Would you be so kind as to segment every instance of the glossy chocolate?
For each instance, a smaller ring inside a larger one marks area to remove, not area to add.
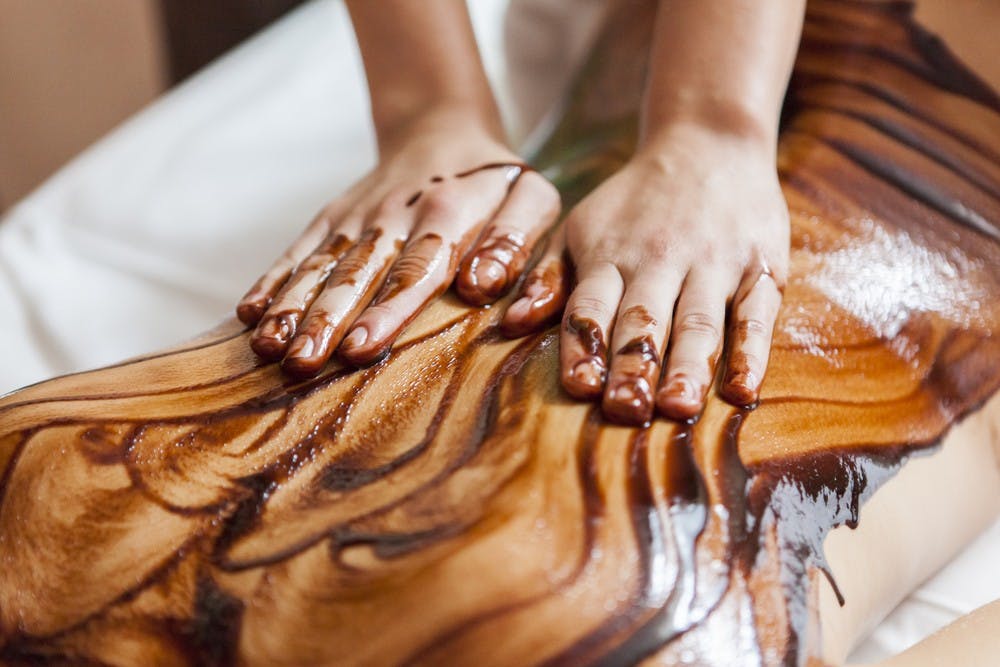
[[[528,260],[530,252],[525,235],[520,233],[499,233],[492,228],[485,231],[483,243],[462,262],[456,288],[462,298],[473,305],[483,305],[491,303],[504,294],[524,268]]]
[[[651,336],[645,335],[633,339],[617,350],[611,369],[611,379],[603,401],[604,412],[610,419],[624,424],[645,425],[653,415],[653,391],[659,374],[660,364],[660,355]]]
[[[314,379],[296,383],[257,361],[235,324],[194,345],[105,369],[52,380],[0,398],[0,661],[9,664],[415,664],[556,665],[690,664],[735,666],[803,664],[813,656],[814,573],[826,568],[820,544],[833,525],[858,523],[863,502],[915,452],[929,449],[1000,387],[1000,109],[996,96],[913,23],[906,3],[812,2],[783,123],[778,163],[792,218],[791,270],[758,409],[747,413],[710,394],[702,417],[692,426],[657,420],[644,429],[609,425],[594,405],[567,400],[558,382],[558,327],[513,342],[497,334],[502,308],[470,309],[449,297],[437,300],[402,333],[391,356],[368,368],[353,371],[331,363]],[[558,129],[536,160],[572,203],[618,167],[634,139],[643,57],[654,2],[632,2],[613,14]],[[604,341],[581,322],[575,331],[595,353]]]
[[[506,336],[517,337],[540,331],[558,319],[565,305],[570,290],[569,277],[565,262],[560,258],[546,261],[532,269],[525,279],[524,287],[518,297],[518,302],[523,302],[523,309],[518,318],[505,317],[501,324],[501,329]]]
[[[564,320],[563,327],[569,338],[568,345],[575,345],[580,356],[578,361],[569,369],[563,381],[564,388],[574,397],[583,400],[597,398],[601,394],[607,374],[607,350],[603,332],[598,324],[592,320],[571,315]]]

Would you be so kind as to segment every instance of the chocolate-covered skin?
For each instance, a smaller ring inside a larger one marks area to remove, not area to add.
[[[916,451],[936,446],[952,425],[981,406],[1000,385],[1000,101],[913,20],[906,4],[823,0],[811,3],[786,107],[778,163],[792,218],[792,268],[757,409],[736,408],[710,389],[705,410],[693,425],[658,419],[643,429],[610,424],[595,404],[570,400],[559,382],[557,325],[515,340],[500,334],[503,307],[471,308],[446,294],[402,332],[389,356],[363,369],[326,364],[315,378],[297,382],[253,355],[243,328],[234,321],[193,344],[105,369],[51,380],[0,398],[0,664],[326,665],[759,665],[804,664],[816,654],[815,571],[825,567],[821,541],[833,526],[858,522],[860,505]],[[613,13],[560,124],[533,163],[557,184],[569,206],[622,164],[630,152],[653,2],[630,0]]]

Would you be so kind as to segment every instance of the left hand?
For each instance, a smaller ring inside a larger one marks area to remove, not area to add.
[[[789,215],[777,178],[773,145],[692,125],[683,125],[663,134],[656,144],[645,147],[624,167],[583,200],[564,220],[567,248],[575,266],[577,282],[566,307],[561,335],[561,381],[568,393],[581,400],[601,398],[605,415],[621,423],[640,424],[650,421],[655,407],[665,417],[691,420],[700,415],[725,343],[729,351],[720,393],[731,402],[743,406],[755,404],[767,364],[772,333],[788,271]],[[731,310],[731,324],[725,332],[727,309]],[[669,339],[671,352],[664,360]]]

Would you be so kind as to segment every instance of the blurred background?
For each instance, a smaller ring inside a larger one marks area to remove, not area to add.
[[[296,7],[305,0],[0,0],[0,212],[21,198],[74,155],[171,86],[178,83],[233,46]]]
[[[0,213],[25,196],[73,156],[168,89],[243,40],[308,0],[0,0]],[[995,86],[1000,86],[1000,52],[994,28],[969,32],[963,25],[1000,26],[1000,0],[919,0],[916,13]]]

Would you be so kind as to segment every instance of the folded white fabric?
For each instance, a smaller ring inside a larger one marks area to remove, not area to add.
[[[104,364],[182,340],[214,324],[328,199],[340,192],[375,162],[363,73],[345,8],[337,1],[310,4],[166,96],[85,152],[12,210],[0,226],[0,305],[8,324],[0,330],[0,389],[6,390],[56,374]]]
[[[327,200],[343,190],[375,162],[363,72],[346,12],[340,1],[313,1],[164,97],[84,153],[8,213],[0,228],[0,385],[0,393],[62,373],[96,367],[179,342],[210,327],[231,310],[241,294]],[[1000,522],[953,564],[903,603],[855,657],[869,660],[899,651],[930,630],[1000,594],[1000,579],[986,576],[1000,559]],[[505,86],[501,23],[507,0],[476,0],[471,6],[487,69],[500,92],[503,109],[511,109]]]

